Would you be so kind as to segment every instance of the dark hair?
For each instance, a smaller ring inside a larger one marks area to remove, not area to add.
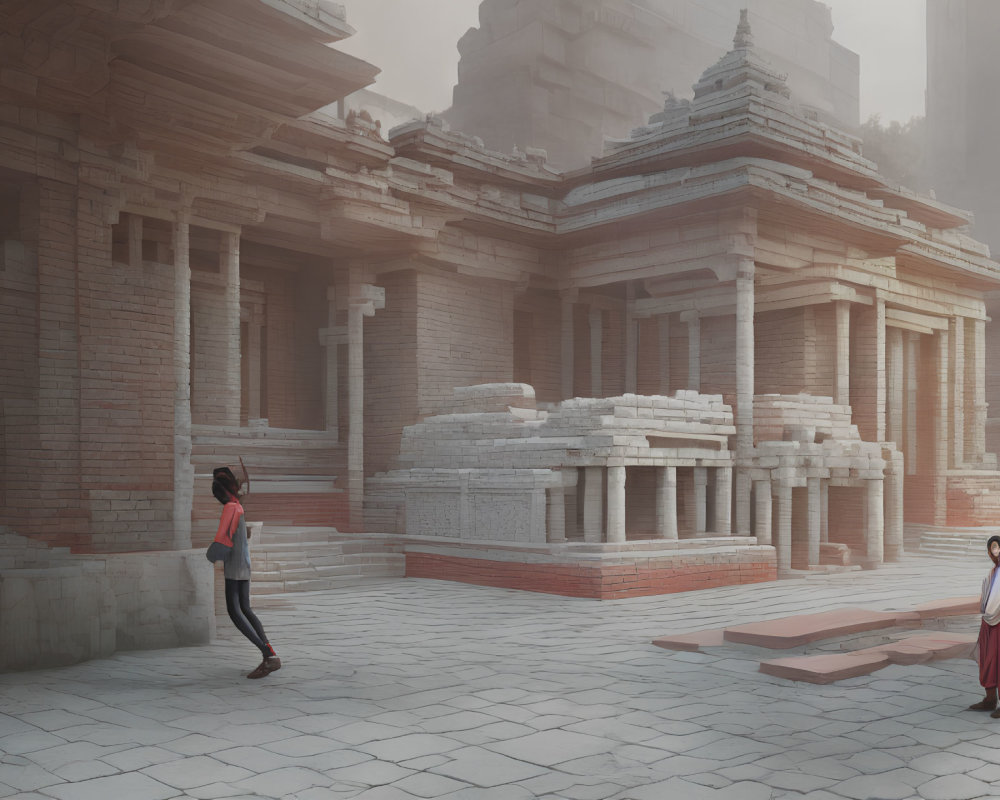
[[[1000,545],[1000,536],[994,535],[988,539],[986,547],[987,553],[989,553],[992,545],[995,541]]]
[[[238,496],[240,492],[240,483],[229,467],[218,467],[213,470],[213,481],[219,483],[231,496]],[[216,494],[217,499],[219,494]],[[219,502],[226,502],[221,500]]]
[[[218,479],[214,479],[212,485],[212,493],[219,502],[224,505],[230,501],[235,495]]]

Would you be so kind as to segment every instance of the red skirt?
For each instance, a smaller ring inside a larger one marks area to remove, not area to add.
[[[996,688],[1000,683],[1000,625],[990,626],[984,620],[981,624],[978,640],[978,657],[981,685],[985,688]]]

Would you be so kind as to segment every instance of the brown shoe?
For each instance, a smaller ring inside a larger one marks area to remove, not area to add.
[[[987,688],[984,699],[979,702],[968,706],[969,710],[980,711],[993,711],[997,709],[998,705],[998,697],[996,688]]]
[[[260,665],[247,675],[247,679],[257,679],[262,678],[281,668],[281,660],[276,656],[269,656],[262,661]]]

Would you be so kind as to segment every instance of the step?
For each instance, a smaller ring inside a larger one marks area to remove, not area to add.
[[[260,584],[254,583],[254,594],[267,595],[316,591],[324,591],[354,584],[373,578],[383,578],[402,577],[402,573],[395,570],[386,570],[381,573],[310,579],[306,580],[264,583]]]

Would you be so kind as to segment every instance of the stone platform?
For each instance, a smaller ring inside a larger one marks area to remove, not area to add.
[[[643,540],[620,543],[594,543],[572,542],[535,545],[492,541],[441,541],[440,537],[405,537],[406,577],[438,579],[489,586],[596,599],[616,599],[771,581],[777,578],[774,548],[758,545],[754,537],[720,536],[677,540]]]

